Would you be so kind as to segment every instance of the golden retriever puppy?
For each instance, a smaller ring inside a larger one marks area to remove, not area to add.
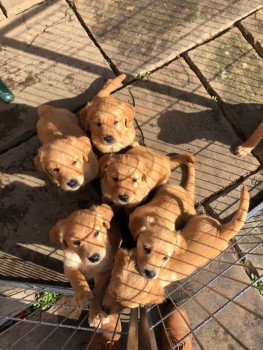
[[[125,154],[103,155],[99,160],[101,183],[101,187],[104,198],[107,201],[112,202],[116,205],[125,206],[129,208],[133,208],[143,201],[148,195],[150,191],[167,182],[171,174],[171,169],[181,163],[181,157],[171,157],[163,155],[143,146],[130,148]]]
[[[184,187],[172,184],[163,184],[157,190],[152,200],[148,203],[138,207],[129,215],[129,227],[132,234],[137,243],[137,263],[140,273],[147,278],[157,278],[161,268],[166,265],[172,255],[183,253],[186,247],[186,243],[184,237],[177,231],[179,227],[183,225],[190,216],[196,214],[194,206],[195,178],[195,171],[194,167],[195,159],[193,156],[179,156],[178,159],[182,159],[182,162],[186,164],[188,171],[187,179]]]
[[[180,280],[188,276],[197,269],[211,260],[215,259],[219,254],[227,248],[230,239],[234,237],[240,230],[244,224],[249,206],[249,194],[247,188],[243,187],[241,191],[241,194],[239,206],[235,214],[231,220],[225,224],[220,223],[218,220],[205,215],[196,215],[190,218],[182,230],[181,233],[187,244],[185,253],[172,256],[172,257],[165,267],[163,267],[159,274],[159,279],[162,286],[167,286],[169,283]]]
[[[227,248],[229,240],[235,236],[243,226],[247,213],[249,205],[249,195],[245,186],[241,192],[240,204],[237,211],[232,219],[227,224],[222,224],[217,220],[204,215],[196,215],[189,219],[181,232],[187,243],[187,247],[185,253],[173,255],[167,265],[160,270],[158,278],[154,279],[150,279],[145,277],[140,274],[136,267],[136,248],[129,252],[120,248],[115,258],[110,281],[105,293],[102,307],[105,313],[110,314],[118,313],[124,308],[134,308],[145,305],[162,303],[165,298],[165,293],[164,288],[172,282],[180,280],[188,276],[198,268],[219,255],[223,250]]]
[[[105,293],[103,300],[103,309],[106,314],[112,314],[119,313],[124,308],[135,308],[149,304],[157,304],[162,303],[165,298],[164,289],[161,287],[158,279],[147,279],[140,274],[136,267],[136,248],[129,251],[121,248],[116,255],[115,258],[110,281]]]
[[[117,152],[126,147],[132,144],[135,138],[134,118],[135,114],[135,110],[133,106],[127,103],[119,101],[110,95],[120,84],[126,77],[125,73],[117,77],[102,89],[80,112],[80,118],[83,129],[90,132],[92,142],[97,149],[103,153]]]
[[[38,169],[47,173],[53,181],[56,184],[64,190],[71,191],[78,190],[81,186],[97,177],[98,173],[98,161],[91,147],[91,142],[79,125],[76,117],[69,110],[56,108],[47,105],[43,105],[38,108],[38,113],[39,119],[37,123],[37,130],[38,136],[43,145],[38,151],[38,153],[34,160]]]
[[[102,313],[101,308],[103,293],[109,281],[114,257],[121,243],[121,236],[117,223],[111,220],[113,216],[113,210],[106,204],[94,206],[89,209],[75,211],[68,217],[56,223],[50,232],[50,240],[55,243],[61,243],[64,254],[64,272],[74,291],[76,300],[81,307],[84,307],[92,301],[89,313],[89,322],[91,326],[97,326],[100,321]],[[86,279],[94,279],[95,285],[93,292],[91,292]]]
[[[109,323],[105,324],[103,324],[99,327],[104,331],[102,332],[96,332],[88,349],[93,350],[105,350],[109,349],[114,350],[118,350],[121,336],[120,334],[122,330],[122,328],[120,320],[118,315],[110,315],[109,318]]]
[[[235,152],[239,157],[243,157],[249,154],[260,142],[263,138],[263,122],[261,122],[252,135],[248,138],[246,142],[240,145],[236,148]]]

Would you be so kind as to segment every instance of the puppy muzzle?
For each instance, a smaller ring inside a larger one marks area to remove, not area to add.
[[[118,197],[119,200],[126,203],[129,201],[129,196],[126,194],[120,194]]]
[[[101,259],[99,254],[97,253],[94,254],[86,258],[90,261],[90,262],[94,264],[94,263],[98,263],[100,260]]]
[[[80,185],[78,181],[77,180],[73,178],[74,179],[70,179],[66,184],[69,188],[73,189],[77,189]]]
[[[146,269],[145,269],[143,274],[144,274],[145,277],[149,279],[153,279],[157,277],[156,272],[152,270]]]
[[[113,136],[109,135],[107,135],[103,137],[103,139],[107,144],[111,144],[115,143],[115,138],[114,140]]]

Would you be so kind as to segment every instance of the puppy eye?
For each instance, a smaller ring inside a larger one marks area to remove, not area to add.
[[[168,260],[168,256],[164,256],[163,259],[163,261],[167,261]]]
[[[54,168],[53,171],[55,172],[59,172],[61,170],[58,168]]]
[[[116,177],[112,178],[114,182],[118,182],[120,180]]]
[[[101,122],[97,122],[96,124],[99,128],[100,126],[101,128],[102,124]]]
[[[73,244],[77,246],[80,246],[81,242],[80,240],[76,240],[72,242],[74,243]]]
[[[150,254],[151,252],[151,248],[147,247],[144,247],[144,252],[145,250],[146,254]]]
[[[117,125],[119,121],[115,120],[117,121],[114,121],[114,125]]]
[[[134,177],[132,180],[133,183],[136,183],[137,181],[136,177],[135,179]]]
[[[77,162],[77,160],[74,160],[72,163],[74,166]]]
[[[99,235],[99,231],[97,229],[94,233],[94,237],[98,236]]]

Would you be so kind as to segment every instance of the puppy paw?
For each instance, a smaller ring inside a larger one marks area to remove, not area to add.
[[[237,146],[234,153],[238,156],[240,157],[244,157],[249,154],[250,154],[251,150],[250,148],[242,147],[244,146],[241,145]]]
[[[95,316],[91,311],[89,314],[89,323],[90,327],[94,327],[95,328],[104,324],[108,324],[110,321],[110,317],[108,316],[105,317],[102,313],[97,313]]]
[[[131,144],[132,147],[139,147],[140,145],[137,141],[133,141]]]
[[[110,323],[110,316],[105,316],[107,317],[102,317],[101,320],[101,324],[104,325]]]
[[[93,299],[93,295],[91,291],[84,293],[80,294],[76,294],[75,296],[75,300],[77,304],[78,304],[80,308],[84,309],[88,307],[91,303]]]

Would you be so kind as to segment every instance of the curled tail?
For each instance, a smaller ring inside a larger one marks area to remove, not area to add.
[[[190,166],[195,164],[195,157],[191,155],[186,154],[182,154],[180,155],[168,157],[170,158],[170,161],[171,169],[175,168],[176,166],[185,164],[186,166]]]
[[[246,219],[247,214],[249,207],[250,198],[248,190],[246,186],[244,186],[241,190],[239,206],[233,218],[227,223],[223,225],[221,225],[221,238],[228,241],[232,238],[240,231],[243,226]]]
[[[182,154],[174,157],[170,157],[170,160],[171,168],[173,168],[179,165],[185,165],[187,168],[187,176],[186,181],[183,187],[184,187],[187,192],[188,196],[189,203],[192,207],[193,211],[194,214],[195,212],[194,207],[195,187],[195,166],[194,168],[195,162],[195,157],[191,155],[186,154]]]
[[[102,97],[106,97],[110,95],[116,88],[118,88],[121,83],[126,77],[126,75],[125,74],[121,74],[114,79],[105,86],[104,87],[97,95],[97,96]]]

